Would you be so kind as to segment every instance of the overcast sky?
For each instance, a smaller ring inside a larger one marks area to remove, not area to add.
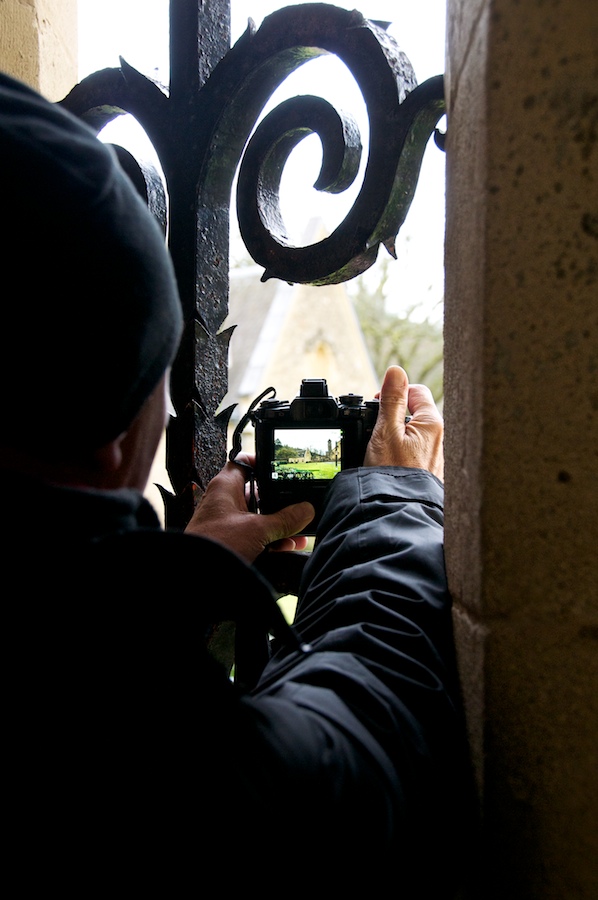
[[[147,74],[158,71],[166,74],[168,67],[168,0],[78,0],[79,22],[80,77],[105,66],[118,66],[118,55],[123,55],[132,66]],[[392,22],[388,29],[410,58],[419,82],[444,71],[445,0],[358,0],[352,3],[335,2],[336,6],[348,9],[356,8],[369,18]],[[270,0],[231,0],[231,10],[233,42],[243,33],[249,16],[259,25],[264,16],[284,6],[296,5],[301,0],[293,0],[287,3]]]
[[[79,78],[102,68],[119,65],[119,55],[141,72],[164,83],[168,83],[168,0],[79,0]],[[426,152],[418,186],[410,212],[397,240],[398,261],[391,266],[397,307],[402,308],[416,301],[440,317],[438,303],[443,298],[444,174],[444,156],[432,143]],[[369,18],[392,22],[388,30],[410,59],[419,83],[444,71],[445,29],[445,0],[355,0],[350,3],[336,2],[336,6],[347,9],[358,9]],[[282,209],[291,238],[299,243],[305,218],[299,197],[307,199],[310,213],[316,210],[332,229],[341,221],[351,201],[351,191],[343,198],[319,194],[309,188],[319,173],[319,138],[312,136],[301,143],[307,147],[297,173],[289,161],[283,184],[299,185],[300,194],[289,193]],[[291,83],[280,91],[283,96],[294,93],[320,93],[332,102],[353,112],[367,136],[367,124],[360,93],[339,62],[322,58],[300,68],[291,78],[301,81],[297,88]],[[263,18],[274,10],[298,3],[267,0],[232,0],[231,7],[233,43],[244,32],[249,16],[259,25]],[[118,132],[108,134],[108,139],[117,140]]]

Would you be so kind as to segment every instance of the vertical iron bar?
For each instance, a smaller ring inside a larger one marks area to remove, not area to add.
[[[227,364],[228,340],[216,337],[228,310],[229,272],[229,197],[218,208],[203,205],[205,167],[203,163],[208,152],[216,111],[200,108],[200,92],[213,70],[230,48],[230,1],[224,0],[170,0],[170,56],[171,62],[169,138],[164,169],[167,175],[170,204],[170,248],[178,279],[186,326],[181,348],[172,373],[172,393],[178,416],[169,427],[167,445],[167,466],[178,495],[167,502],[167,525],[181,528],[191,515],[198,491],[202,493],[210,479],[221,468],[226,456],[226,423],[215,418],[216,409],[227,391]]]

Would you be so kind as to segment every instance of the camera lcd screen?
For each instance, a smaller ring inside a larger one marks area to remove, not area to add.
[[[340,428],[330,428],[308,429],[301,428],[297,429],[275,429],[273,435],[272,480],[298,481],[331,480],[341,470],[341,441],[342,433]]]

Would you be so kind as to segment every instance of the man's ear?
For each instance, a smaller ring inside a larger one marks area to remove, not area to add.
[[[127,432],[123,433],[102,447],[95,450],[93,456],[97,469],[103,474],[108,475],[117,472],[121,465],[123,460],[122,444]]]

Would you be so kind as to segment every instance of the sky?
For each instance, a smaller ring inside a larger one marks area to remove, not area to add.
[[[426,152],[414,200],[397,239],[397,261],[391,264],[391,290],[389,308],[401,311],[415,304],[421,309],[420,317],[441,318],[444,287],[444,154],[431,142]],[[79,78],[105,67],[119,66],[119,55],[141,73],[168,84],[168,0],[79,0]],[[357,9],[369,18],[390,22],[389,31],[410,60],[419,83],[444,72],[445,32],[445,0],[355,0],[349,3],[335,2],[336,7]],[[331,230],[342,221],[359,187],[360,180],[344,195],[327,195],[310,189],[319,171],[320,150],[318,137],[313,135],[302,142],[287,164],[281,185],[283,214],[290,238],[300,245],[303,228],[316,211]],[[287,96],[299,93],[315,93],[354,113],[367,142],[367,119],[359,90],[341,62],[331,57],[323,57],[301,67],[273,97],[267,109]],[[265,15],[285,6],[296,5],[301,1],[231,0],[232,43],[236,41],[246,28],[250,16],[258,27]],[[116,142],[128,133],[122,122],[108,127],[102,137]],[[375,266],[365,277],[375,278]],[[142,140],[136,135],[126,140]]]

